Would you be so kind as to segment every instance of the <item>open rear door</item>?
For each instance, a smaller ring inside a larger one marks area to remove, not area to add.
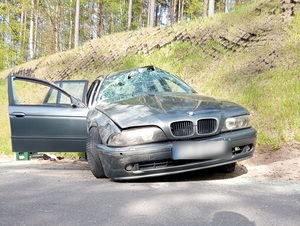
[[[85,152],[87,133],[86,124],[86,118],[88,109],[84,103],[88,81],[83,80],[79,81],[66,81],[58,82],[58,85],[34,78],[17,76],[8,76],[9,113],[11,132],[12,147],[14,152]],[[76,98],[58,86],[71,88],[73,93],[76,93]]]

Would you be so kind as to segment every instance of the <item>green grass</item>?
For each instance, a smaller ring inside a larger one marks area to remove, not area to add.
[[[252,120],[253,124],[258,131],[259,138],[257,143],[260,145],[265,145],[273,149],[279,148],[283,142],[293,140],[299,140],[300,136],[300,107],[300,80],[299,78],[300,68],[288,71],[284,69],[279,68],[268,72],[261,76],[250,78],[244,86],[243,95],[239,95],[236,101],[248,107],[252,114]]]
[[[0,124],[1,131],[0,129],[0,153],[10,155],[12,154],[11,149],[10,133],[10,129],[8,113],[8,106],[7,87],[7,80],[5,79],[0,79],[0,109],[1,113]]]
[[[124,63],[119,69],[128,69],[134,67],[152,64],[170,72],[178,75],[186,81],[195,89],[200,93],[213,96],[217,98],[230,100],[238,103],[244,106],[250,111],[253,125],[258,131],[258,146],[268,146],[269,149],[278,149],[285,142],[293,140],[300,140],[300,76],[300,66],[289,70],[282,68],[273,69],[261,74],[245,75],[239,74],[240,70],[236,70],[235,65],[240,64],[248,58],[252,59],[251,53],[232,56],[221,55],[220,60],[215,62],[201,54],[201,47],[193,45],[189,43],[177,42],[165,48],[156,51],[148,57],[140,55],[132,56],[125,58]]]

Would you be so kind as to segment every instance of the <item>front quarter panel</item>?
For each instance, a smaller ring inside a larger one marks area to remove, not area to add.
[[[109,137],[112,133],[119,132],[121,132],[120,131],[119,127],[115,125],[113,121],[107,116],[101,112],[96,109],[97,108],[92,108],[89,112],[87,118],[87,130],[89,131],[91,127],[95,127],[98,128],[100,137],[102,142],[102,144],[106,145]]]

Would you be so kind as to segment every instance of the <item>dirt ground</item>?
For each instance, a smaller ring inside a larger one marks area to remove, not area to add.
[[[235,171],[231,174],[226,174],[212,173],[208,172],[206,179],[215,179],[238,178],[254,178],[258,180],[270,180],[285,181],[293,183],[300,183],[300,142],[294,141],[284,145],[281,149],[274,151],[268,151],[265,149],[257,149],[255,152],[254,157],[245,161],[239,162],[237,167]],[[61,162],[62,163],[76,167],[72,164],[78,160],[66,159],[62,160],[57,160],[57,163]],[[4,156],[0,154],[0,161],[15,161],[13,156]],[[39,164],[48,164],[55,165],[55,162],[51,162],[48,160],[33,160]],[[84,170],[88,169],[87,163],[83,164],[75,164],[78,168],[79,166]]]
[[[254,157],[248,160],[241,162],[242,165],[247,168],[247,176],[254,177],[258,179],[270,179],[287,181],[300,183],[300,142],[295,141],[288,143],[284,144],[281,149],[274,151],[268,151],[263,149],[259,149],[255,151]]]

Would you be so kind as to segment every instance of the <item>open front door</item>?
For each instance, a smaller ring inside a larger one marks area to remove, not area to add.
[[[88,81],[83,80],[79,81],[64,81],[58,86],[48,82],[33,78],[16,76],[9,76],[8,80],[9,112],[11,131],[12,147],[14,152],[85,152],[87,133],[86,124],[86,118],[88,109],[82,101],[74,97],[59,87],[63,84],[66,86],[69,84],[72,88],[72,92],[77,94],[76,97],[85,97]]]

